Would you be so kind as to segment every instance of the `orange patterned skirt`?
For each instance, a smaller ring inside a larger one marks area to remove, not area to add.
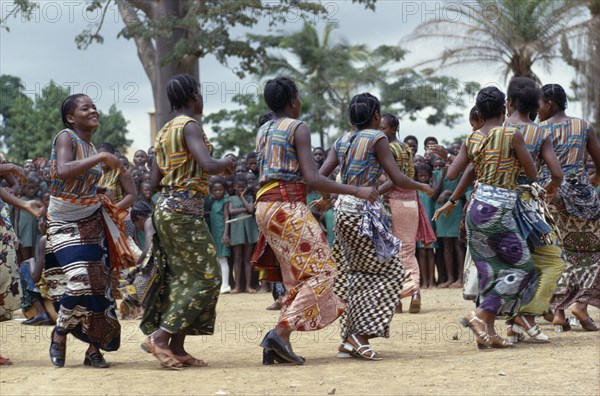
[[[281,311],[279,324],[292,331],[310,331],[322,329],[335,321],[345,310],[345,302],[332,291],[335,282],[336,268],[325,234],[305,203],[299,202],[265,201],[267,202],[257,202],[255,215],[259,229],[277,259],[286,291],[284,306]]]

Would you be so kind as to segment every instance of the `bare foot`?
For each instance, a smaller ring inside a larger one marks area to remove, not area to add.
[[[448,281],[444,282],[438,285],[438,288],[447,288],[453,283],[455,282],[453,281]]]

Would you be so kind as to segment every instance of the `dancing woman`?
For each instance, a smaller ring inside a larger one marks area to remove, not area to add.
[[[598,331],[597,327],[587,312],[587,305],[600,306],[600,200],[592,185],[600,185],[600,146],[595,132],[591,124],[584,120],[566,115],[567,99],[564,89],[558,84],[549,84],[542,87],[543,96],[540,100],[539,116],[543,127],[547,129],[564,176],[562,183],[551,206],[555,214],[558,230],[561,235],[566,264],[549,307],[555,310],[554,323],[556,331],[565,331],[571,329],[565,318],[564,310],[574,304],[571,312],[578,319],[585,330]],[[588,153],[596,166],[596,174],[590,179],[585,169],[585,164]],[[542,177],[543,181],[550,178],[550,168],[545,168]]]
[[[384,209],[380,200],[373,203],[347,195],[339,195],[334,208],[335,233],[341,252],[338,268],[339,274],[337,289],[347,301],[347,308],[341,320],[341,342],[338,357],[356,356],[370,360],[381,360],[379,354],[370,348],[369,339],[377,337],[389,337],[389,329],[394,311],[400,300],[404,271],[399,253],[401,242],[391,234],[388,215],[383,213]],[[320,171],[321,175],[328,175],[339,164],[341,180],[345,185],[354,187],[379,186],[379,179],[384,170],[396,187],[422,191],[431,196],[434,190],[428,185],[416,182],[402,174],[390,149],[388,138],[379,129],[381,121],[379,100],[368,92],[353,97],[349,108],[350,122],[356,129],[346,133],[335,142],[334,146]]]
[[[156,233],[152,252],[159,275],[159,281],[147,307],[140,327],[145,334],[151,334],[142,345],[142,349],[154,355],[164,368],[179,369],[185,366],[202,367],[208,364],[187,353],[184,347],[186,335],[213,335],[216,316],[216,308],[221,282],[221,271],[217,258],[215,244],[203,217],[204,197],[208,195],[208,175],[234,171],[234,162],[229,158],[218,160],[211,158],[212,146],[194,116],[202,114],[203,102],[199,85],[191,75],[182,74],[174,77],[167,83],[166,91],[174,118],[163,126],[156,137],[154,161],[152,165],[152,180],[155,188],[160,187],[161,194],[153,216],[153,222]]]
[[[531,122],[530,114],[537,114],[539,107],[539,100],[542,94],[541,90],[533,80],[523,77],[516,77],[511,80],[507,89],[507,105],[508,117],[504,124],[509,127],[516,127],[517,131],[522,134],[527,148],[531,155],[539,174],[543,162],[546,166],[551,178],[545,186],[546,194],[550,197],[555,194],[562,181],[563,174],[553,149],[552,141],[548,137],[548,128],[542,128]],[[557,282],[565,264],[562,258],[562,250],[557,244],[556,235],[552,233],[552,243],[534,247],[531,253],[537,273],[537,281],[534,285],[533,296],[527,304],[522,305],[516,316],[508,321],[509,327],[507,333],[511,342],[517,342],[522,340],[526,334],[536,342],[548,342],[548,336],[543,333],[535,322],[535,318],[542,315],[546,312]],[[530,187],[523,190],[519,187],[521,197],[525,203],[531,203],[533,199],[530,191]],[[530,185],[531,181],[522,170],[518,177],[518,185]]]
[[[321,329],[335,321],[343,312],[345,304],[333,291],[336,270],[325,234],[306,205],[307,186],[323,193],[352,194],[363,200],[374,201],[379,195],[374,188],[341,185],[319,174],[311,149],[309,128],[297,118],[301,115],[302,103],[296,84],[288,78],[280,77],[267,82],[264,91],[264,99],[275,116],[259,128],[256,147],[260,176],[259,183],[261,187],[257,193],[256,219],[261,234],[253,260],[262,264],[268,255],[267,242],[279,264],[267,280],[284,282],[286,293],[278,323],[273,331],[268,332],[261,344],[263,348],[263,364],[271,364],[275,360],[303,365],[304,359],[293,352],[289,339],[292,331],[308,331]]]
[[[409,190],[396,187],[390,180],[381,187],[380,192],[385,193],[391,210],[393,234],[402,241],[400,252],[400,258],[405,271],[410,271],[410,278],[412,279],[413,289],[409,290],[404,286],[403,295],[411,296],[411,301],[408,313],[419,313],[421,306],[420,283],[420,275],[419,265],[416,258],[416,242],[419,236],[428,245],[436,241],[436,236],[428,220],[415,190]],[[412,150],[407,144],[398,140],[397,135],[399,124],[398,118],[391,114],[384,114],[381,118],[380,130],[385,134],[389,141],[389,146],[398,167],[402,173],[410,179],[414,179],[415,171],[412,159]]]
[[[555,194],[563,176],[546,128],[542,128],[533,123],[530,118],[530,114],[537,114],[541,89],[530,79],[522,77],[516,77],[510,81],[507,91],[507,111],[509,115],[504,124],[508,127],[515,128],[520,133],[539,173],[543,161],[547,166],[551,175],[551,181],[544,187],[548,196]],[[564,267],[564,262],[561,256],[561,248],[556,245],[556,234],[551,234],[552,244],[536,245],[531,253],[536,270],[535,282],[530,283],[530,291],[533,296],[529,302],[521,306],[516,316],[509,319],[507,334],[510,342],[515,343],[524,339],[526,333],[536,342],[548,342],[548,336],[542,333],[539,327],[535,322],[535,318],[544,314],[547,309],[558,279]],[[528,204],[533,201],[531,181],[522,170],[518,176],[518,191],[521,199]],[[453,193],[451,199],[464,192],[464,186],[461,179],[461,184]],[[436,216],[447,210],[451,209],[451,205],[446,205],[436,212]]]
[[[107,197],[98,194],[98,182],[101,176],[101,163],[113,168],[122,167],[117,157],[108,153],[98,153],[91,141],[93,132],[99,125],[99,115],[92,100],[87,95],[77,94],[66,97],[61,106],[62,120],[66,128],[57,135],[52,146],[52,157],[51,196],[47,216],[48,222],[45,267],[45,278],[58,315],[56,326],[53,331],[50,349],[50,359],[55,366],[62,367],[65,363],[67,333],[90,345],[85,354],[84,364],[98,368],[105,368],[109,366],[99,350],[114,351],[120,347],[120,325],[117,319],[111,285],[111,268],[117,268],[122,264],[128,265],[132,259],[127,246],[124,223],[127,212],[113,206]]]
[[[472,257],[477,268],[480,288],[479,293],[479,306],[475,311],[465,316],[461,322],[475,333],[479,348],[496,347],[501,348],[513,345],[498,336],[494,329],[494,322],[497,314],[512,315],[517,313],[521,305],[522,293],[536,273],[526,240],[521,236],[513,211],[518,195],[516,189],[517,179],[520,169],[524,168],[526,178],[535,179],[537,175],[535,167],[521,134],[513,127],[502,126],[505,110],[505,95],[495,87],[488,87],[479,91],[476,101],[477,109],[484,122],[484,126],[471,134],[448,170],[448,179],[454,179],[472,163],[479,183],[467,212],[467,238]]]

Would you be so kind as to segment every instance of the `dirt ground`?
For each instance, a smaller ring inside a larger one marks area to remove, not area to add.
[[[190,337],[187,344],[189,352],[209,362],[209,367],[170,371],[159,367],[158,361],[139,349],[143,336],[136,321],[122,321],[122,345],[120,350],[104,356],[113,366],[106,370],[86,368],[82,364],[86,345],[69,337],[66,367],[55,369],[47,358],[51,328],[21,326],[18,319],[0,323],[0,353],[11,358],[15,365],[0,368],[0,395],[37,395],[84,394],[88,395],[175,394],[221,395],[250,394],[272,395],[439,394],[491,394],[546,395],[555,394],[598,395],[600,379],[600,332],[589,333],[576,326],[572,332],[555,334],[550,323],[542,323],[542,330],[551,337],[551,344],[522,343],[509,350],[478,351],[468,330],[461,328],[457,321],[474,305],[462,299],[460,290],[432,289],[423,291],[423,308],[421,314],[401,314],[394,317],[390,339],[374,339],[372,345],[385,359],[379,362],[337,358],[338,328],[334,325],[319,332],[296,333],[293,343],[296,352],[307,358],[305,366],[276,365],[262,367],[259,343],[264,333],[274,325],[278,313],[264,309],[272,302],[269,294],[221,296],[218,306],[218,326],[214,336],[206,337]],[[592,317],[600,323],[600,311],[591,307]],[[505,328],[502,322],[497,322],[498,329],[504,334]]]

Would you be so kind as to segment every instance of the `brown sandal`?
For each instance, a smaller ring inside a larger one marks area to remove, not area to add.
[[[469,327],[476,337],[478,344],[484,345],[488,347],[492,346],[492,342],[489,335],[487,331],[487,324],[476,315],[475,312],[471,312],[471,313],[464,317],[460,322],[464,327]]]
[[[571,312],[579,321],[582,328],[587,331],[599,331],[600,329],[596,326],[594,321],[588,316],[586,319],[582,319],[582,315],[581,315],[577,312],[573,310]]]
[[[161,364],[161,367],[176,370],[180,370],[183,368],[183,364],[178,360],[174,356],[171,351],[157,347],[154,343],[153,348],[152,354],[158,359]]]
[[[208,363],[200,359],[198,359],[189,354],[184,355],[186,356],[180,356],[174,355],[175,359],[179,361],[183,366],[184,367],[204,367],[208,366]]]

